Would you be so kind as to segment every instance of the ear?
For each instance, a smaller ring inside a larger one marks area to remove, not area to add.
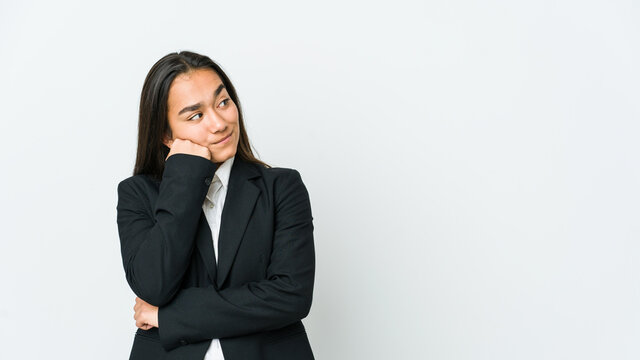
[[[163,144],[169,148],[171,148],[173,141],[172,137],[170,133],[166,133],[162,140]]]

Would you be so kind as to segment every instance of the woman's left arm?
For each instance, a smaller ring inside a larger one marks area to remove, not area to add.
[[[312,216],[309,195],[298,171],[294,170],[288,172],[288,181],[283,181],[276,196],[276,205],[274,242],[266,280],[247,283],[242,286],[217,290],[213,287],[201,288],[186,288],[178,292],[172,301],[159,309],[158,314],[159,335],[165,349],[169,350],[181,345],[216,338],[222,338],[242,335],[279,328],[295,322],[307,316],[311,308],[315,271],[315,258]]]

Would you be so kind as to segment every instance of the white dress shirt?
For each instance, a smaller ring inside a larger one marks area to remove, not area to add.
[[[215,173],[214,178],[211,183],[205,200],[202,206],[206,218],[211,230],[216,262],[216,267],[218,262],[218,242],[220,222],[226,196],[230,173],[235,156],[221,163]],[[204,360],[224,360],[223,354],[219,339],[212,339],[211,343],[205,355]]]

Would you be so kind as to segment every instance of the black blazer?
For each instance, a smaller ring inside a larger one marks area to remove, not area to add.
[[[218,266],[216,267],[211,232],[201,206],[218,165],[199,156],[175,153],[167,159],[161,182],[144,175],[132,176],[120,182],[118,188],[117,221],[126,279],[135,294],[152,305],[159,306],[158,327],[146,331],[137,329],[129,359],[185,359],[202,360],[211,340],[219,337],[225,360],[276,359],[314,359],[302,321],[311,308],[315,268],[312,215],[308,193],[297,170],[282,168],[268,168],[236,158],[232,167],[220,226]]]

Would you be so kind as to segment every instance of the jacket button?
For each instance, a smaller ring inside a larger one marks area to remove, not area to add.
[[[210,178],[206,178],[205,181],[205,183],[208,187],[211,183],[212,179]]]
[[[182,345],[187,345],[188,343],[186,340],[182,339],[180,341],[181,346]]]

